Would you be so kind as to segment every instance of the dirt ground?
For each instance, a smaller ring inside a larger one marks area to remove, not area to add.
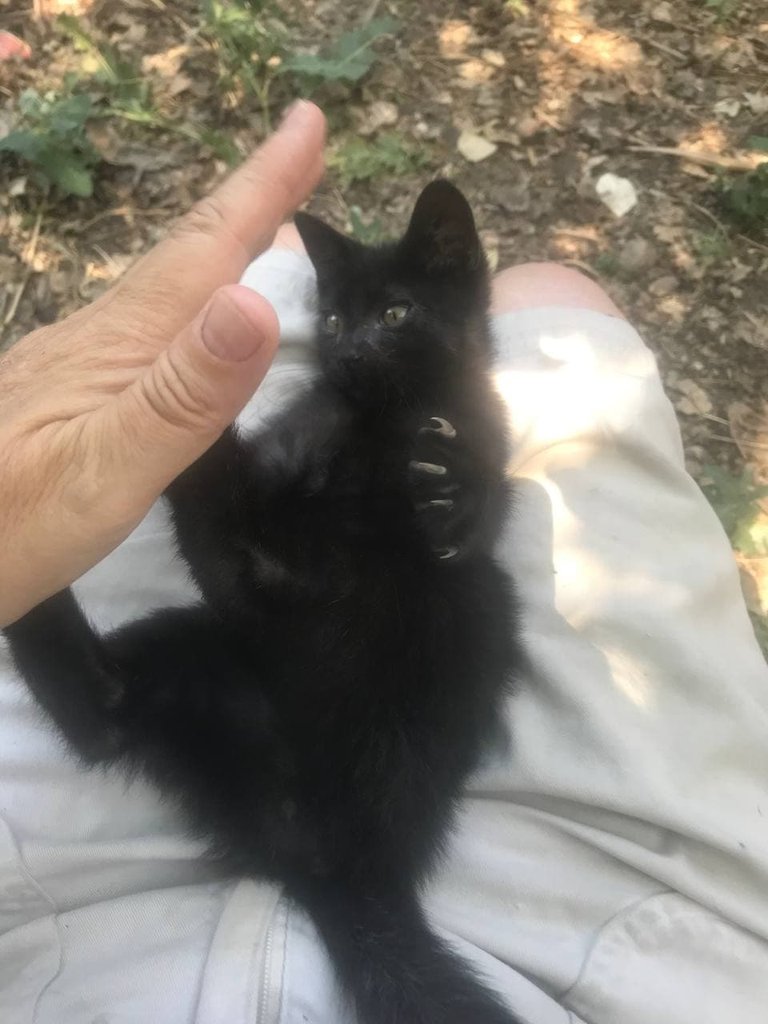
[[[399,25],[376,45],[377,61],[359,84],[325,84],[314,95],[328,113],[336,161],[311,206],[340,227],[377,234],[400,228],[414,196],[428,178],[448,175],[472,201],[491,260],[499,265],[545,259],[565,261],[598,279],[638,327],[657,355],[667,390],[678,412],[690,471],[706,484],[712,465],[743,481],[745,466],[756,483],[768,484],[768,235],[756,224],[736,225],[722,213],[719,183],[732,167],[755,166],[754,138],[768,136],[768,8],[763,0],[487,0],[472,4],[434,0],[295,0],[277,5],[291,52],[313,51],[375,17],[392,16]],[[203,27],[197,2],[0,2],[0,28],[19,35],[31,48],[31,57],[0,62],[0,137],[13,127],[18,98],[24,89],[59,89],[67,71],[87,84],[103,114],[87,130],[101,157],[90,199],[47,197],[12,159],[0,160],[0,318],[8,345],[35,326],[61,317],[99,294],[166,230],[168,224],[227,170],[221,155],[200,141],[204,130],[214,129],[244,155],[297,89],[289,75],[275,75],[268,101],[221,77],[221,46]],[[151,89],[155,122],[138,123],[112,112],[104,88],[88,83],[83,54],[53,18],[32,17],[37,12],[80,12],[89,32],[135,64]],[[757,615],[768,613],[768,533],[764,509],[736,483],[724,498],[753,530],[748,544],[732,529],[751,609]],[[350,182],[349,145],[358,139],[374,147],[381,139],[395,139],[400,153],[398,167]],[[598,196],[595,182],[606,172],[630,180],[638,197],[632,209],[617,217]]]

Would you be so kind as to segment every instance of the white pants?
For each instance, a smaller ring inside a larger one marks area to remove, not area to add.
[[[768,1021],[768,671],[750,629],[727,539],[683,463],[680,436],[650,353],[628,323],[597,313],[552,307],[497,317],[498,386],[508,402],[515,449],[510,468],[518,480],[518,499],[500,553],[520,587],[529,662],[508,705],[511,748],[496,751],[469,787],[450,853],[426,896],[433,924],[473,961],[528,1024],[764,1024]],[[0,647],[0,1022],[16,1024],[346,1024],[352,1019],[341,1004],[326,954],[307,919],[269,884],[212,880],[172,808],[144,783],[78,767],[11,669],[6,650]],[[98,626],[108,627],[159,606],[188,601],[195,596],[174,551],[165,507],[159,502],[133,536],[77,584],[78,594]],[[256,426],[311,369],[312,270],[305,258],[273,251],[252,265],[245,278],[275,303],[283,337],[274,367],[243,418]]]

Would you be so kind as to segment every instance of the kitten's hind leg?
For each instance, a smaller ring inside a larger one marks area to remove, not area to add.
[[[122,684],[106,663],[100,640],[86,619],[71,590],[66,589],[44,601],[4,630],[16,666],[40,705],[44,708],[79,755],[89,764],[112,760],[119,751],[119,739],[111,713],[122,698]]]
[[[211,730],[217,719],[216,708],[227,708],[232,687],[225,684],[242,677],[247,666],[237,636],[226,629],[204,605],[164,609],[103,636],[95,633],[69,588],[43,602],[5,630],[14,662],[37,700],[49,714],[76,752],[88,763],[110,762],[126,754],[141,762],[147,745],[172,743],[178,727],[203,733]],[[252,684],[249,709],[260,706],[258,689]]]

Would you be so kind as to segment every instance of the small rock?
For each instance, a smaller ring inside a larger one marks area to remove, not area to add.
[[[481,52],[482,59],[488,64],[496,68],[500,68],[504,67],[506,62],[503,53],[497,50],[489,49],[483,49]]]
[[[649,292],[656,297],[662,297],[670,295],[677,290],[679,286],[678,281],[673,275],[665,275],[658,278],[651,283],[649,287]]]
[[[512,213],[528,212],[531,205],[531,197],[529,184],[526,182],[513,185],[504,183],[495,190],[494,197],[495,202],[506,211]]]
[[[595,184],[597,195],[616,217],[622,217],[635,207],[638,201],[638,195],[635,187],[630,180],[610,173],[605,173],[598,178]]]
[[[651,16],[654,21],[670,24],[674,23],[675,17],[674,12],[671,4],[667,0],[663,0],[655,6],[651,12]]]
[[[527,139],[533,136],[539,130],[540,125],[537,119],[531,116],[523,116],[517,123],[516,128],[521,138]]]
[[[466,131],[462,131],[457,142],[457,149],[464,158],[470,162],[474,163],[482,161],[494,154],[497,150],[497,145],[472,132]]]
[[[760,116],[768,114],[768,94],[745,92],[744,96],[751,111],[755,115]]]
[[[397,123],[399,116],[399,109],[395,103],[383,100],[376,100],[360,113],[360,120],[358,124],[358,130],[361,135],[368,136],[373,134],[382,127],[389,127]]]
[[[657,254],[653,247],[645,238],[638,237],[629,240],[619,253],[618,262],[622,270],[630,274],[637,273],[653,265],[657,258]]]

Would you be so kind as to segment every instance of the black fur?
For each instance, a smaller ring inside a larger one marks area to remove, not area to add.
[[[54,596],[7,630],[17,667],[75,749],[88,763],[119,763],[141,771],[181,805],[227,871],[277,880],[313,916],[363,1024],[514,1024],[514,1016],[427,927],[417,892],[440,852],[463,781],[477,763],[516,663],[511,584],[491,557],[507,501],[503,416],[489,380],[488,277],[471,213],[461,193],[443,181],[424,190],[401,242],[369,249],[301,213],[296,221],[319,275],[319,379],[253,441],[230,430],[169,489],[179,547],[204,595],[200,605],[154,613],[103,638],[92,632],[69,590]]]

